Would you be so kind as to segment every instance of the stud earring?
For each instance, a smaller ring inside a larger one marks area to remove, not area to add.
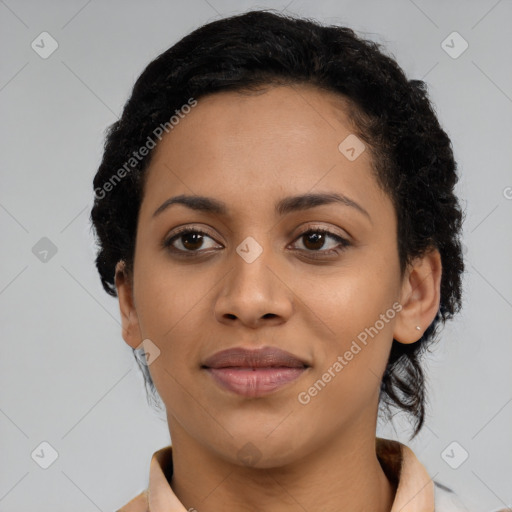
[[[416,326],[417,331],[418,330],[421,330],[421,327],[420,326]]]

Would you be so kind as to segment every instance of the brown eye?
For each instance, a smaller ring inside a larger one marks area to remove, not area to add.
[[[326,236],[324,233],[314,232],[309,232],[306,234],[302,235],[304,242],[305,247],[310,250],[320,250],[325,243]]]
[[[201,248],[203,241],[203,234],[200,233],[190,232],[191,233],[181,234],[182,244],[186,249],[191,250],[195,250]]]
[[[300,249],[304,252],[313,253],[320,253],[317,255],[315,254],[314,257],[319,257],[322,255],[328,255],[337,254],[352,244],[350,242],[342,237],[322,228],[313,228],[315,229],[310,229],[302,233],[296,240],[303,240],[303,245],[306,249]],[[325,246],[329,239],[336,241],[338,244],[331,244],[331,247],[324,250],[321,249]]]
[[[209,249],[214,246],[204,247],[205,241],[207,239],[214,240],[205,232],[197,229],[185,228],[172,236],[163,242],[163,246],[175,253],[200,253],[199,249]]]

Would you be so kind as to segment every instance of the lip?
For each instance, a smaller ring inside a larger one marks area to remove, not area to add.
[[[203,367],[219,369],[231,367],[252,368],[286,367],[291,368],[300,368],[309,366],[307,362],[291,353],[278,348],[265,346],[257,349],[247,349],[243,347],[236,347],[217,352],[205,360],[202,364]]]
[[[248,397],[257,397],[272,393],[300,377],[311,366],[305,361],[290,353],[275,347],[265,347],[258,349],[246,349],[242,347],[236,347],[218,352],[205,360],[202,366],[213,378],[215,382],[225,389],[240,395]]]

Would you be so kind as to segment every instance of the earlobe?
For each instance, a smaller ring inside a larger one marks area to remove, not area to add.
[[[121,318],[122,332],[123,338],[127,344],[133,348],[137,348],[142,341],[136,309],[133,294],[133,284],[132,279],[128,272],[124,261],[120,260],[116,265],[115,272],[115,283],[117,291]]]
[[[417,258],[412,262],[403,279],[400,302],[403,308],[398,315],[393,336],[399,343],[410,344],[418,341],[437,315],[441,298],[441,286],[442,268],[440,252],[434,248],[421,257]]]

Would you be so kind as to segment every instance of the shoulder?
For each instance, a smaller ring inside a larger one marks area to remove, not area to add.
[[[148,493],[146,489],[122,507],[116,510],[116,512],[148,512],[148,502],[147,495]]]

